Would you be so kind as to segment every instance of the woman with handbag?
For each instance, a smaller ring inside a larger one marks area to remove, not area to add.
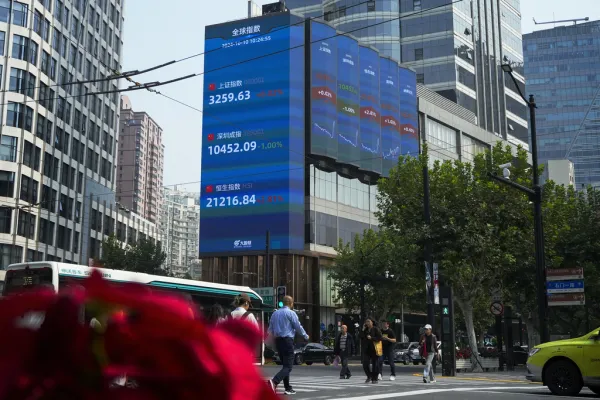
[[[365,321],[361,335],[362,362],[363,368],[367,377],[365,384],[370,382],[374,384],[378,383],[379,369],[379,357],[383,354],[382,337],[380,329],[374,326],[373,320],[368,317]]]

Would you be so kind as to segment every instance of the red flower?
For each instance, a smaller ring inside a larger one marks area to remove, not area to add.
[[[260,342],[260,333],[247,321],[229,321],[216,328],[209,328],[194,316],[192,305],[183,299],[163,293],[153,293],[146,287],[133,284],[116,286],[106,283],[96,271],[83,285],[84,289],[57,295],[48,291],[38,291],[0,300],[0,338],[4,345],[0,357],[0,399],[53,399],[74,398],[87,400],[106,399],[194,399],[201,398],[232,400],[268,400],[277,398],[264,381],[254,364],[254,349]],[[80,319],[82,308],[93,303],[107,315],[96,315],[102,326],[100,330],[93,330]],[[40,328],[15,324],[19,317],[33,312],[45,313]],[[113,380],[123,375],[136,382],[138,388],[112,387]]]

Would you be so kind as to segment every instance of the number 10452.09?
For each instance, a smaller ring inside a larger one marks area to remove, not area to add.
[[[230,196],[210,197],[206,199],[207,201],[206,206],[207,208],[237,206],[252,205],[256,203],[256,195],[244,195],[242,196]]]

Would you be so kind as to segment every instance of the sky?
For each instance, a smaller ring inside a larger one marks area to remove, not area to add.
[[[244,18],[247,14],[247,0],[171,0],[167,2],[156,0],[126,0],[124,13],[125,21],[122,71],[140,70],[174,60],[178,60],[194,55],[198,56],[135,78],[139,82],[163,81],[203,71],[203,63],[204,37],[204,26]],[[163,128],[163,142],[165,146],[165,156],[164,185],[174,189],[176,184],[179,190],[199,191],[202,120],[202,113],[187,107],[159,95],[140,90],[128,94],[134,110],[147,112]],[[523,33],[550,28],[554,25],[534,25],[533,18],[538,22],[589,17],[591,21],[600,19],[599,0],[521,0],[522,26]],[[157,88],[161,93],[201,110],[202,106],[203,76]],[[276,0],[256,0],[259,6]]]

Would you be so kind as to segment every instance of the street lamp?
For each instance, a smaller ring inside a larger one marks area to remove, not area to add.
[[[529,107],[530,115],[531,145],[533,176],[533,189],[528,188],[506,179],[511,175],[504,173],[504,178],[488,173],[489,176],[496,180],[500,181],[509,185],[528,194],[534,205],[534,224],[535,246],[536,274],[538,310],[540,321],[540,331],[541,343],[549,342],[546,290],[545,286],[546,274],[544,248],[544,237],[542,221],[542,202],[541,187],[539,181],[539,174],[536,125],[536,114],[535,116],[536,105],[534,95],[530,95],[528,100],[523,94],[513,74],[513,70],[511,65],[507,63],[500,66],[503,71],[509,74],[515,85],[521,97]]]

